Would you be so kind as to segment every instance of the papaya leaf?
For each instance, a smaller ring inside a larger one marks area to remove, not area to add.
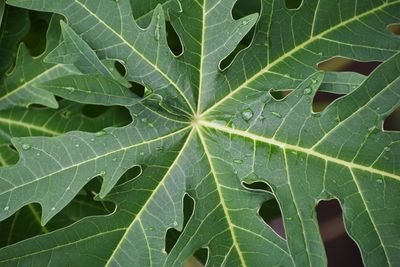
[[[396,266],[400,264],[400,209],[400,134],[383,130],[383,122],[400,104],[400,38],[387,30],[387,25],[400,22],[400,0],[382,1],[354,1],[304,0],[298,9],[288,9],[282,0],[261,0],[261,14],[252,14],[236,20],[231,17],[235,0],[207,1],[178,0],[179,9],[170,9],[168,16],[184,47],[182,55],[174,56],[169,49],[166,36],[164,11],[160,5],[154,10],[150,24],[143,30],[134,19],[130,1],[32,0],[8,0],[9,4],[25,8],[62,14],[73,30],[101,60],[117,60],[123,63],[128,81],[140,83],[152,92],[139,102],[128,107],[134,122],[126,126],[107,128],[96,133],[73,131],[57,137],[29,137],[11,139],[21,158],[16,165],[0,168],[0,219],[5,219],[27,204],[38,203],[42,206],[42,224],[46,223],[66,206],[91,179],[102,176],[102,186],[97,197],[117,204],[116,211],[110,215],[86,218],[69,227],[0,249],[0,265],[129,266],[180,266],[199,249],[208,248],[207,266],[326,266],[327,262],[315,212],[316,205],[321,200],[338,199],[342,207],[346,230],[359,246],[365,266]],[[326,73],[317,71],[318,63],[339,55],[361,61],[385,61],[368,78],[348,73]],[[274,198],[278,202],[282,213],[287,239],[283,239],[264,222],[258,212],[263,203]],[[320,113],[312,112],[313,97],[320,90],[347,93]],[[220,63],[232,53],[240,42],[254,28],[252,45],[237,54],[230,65],[222,71]],[[165,250],[166,233],[170,227],[182,232],[170,252]],[[188,194],[194,201],[193,213],[184,225],[183,198]],[[141,175],[132,180],[116,184],[123,174],[138,165],[141,169]],[[270,91],[292,89],[287,96],[279,100],[273,98]],[[270,190],[254,190],[245,185],[261,182],[268,185]],[[93,96],[91,103],[105,104],[102,96]],[[86,101],[76,96],[75,101]]]

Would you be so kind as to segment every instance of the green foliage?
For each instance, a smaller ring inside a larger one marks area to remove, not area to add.
[[[193,254],[209,266],[327,266],[324,247],[319,231],[315,208],[320,200],[338,199],[342,207],[346,230],[359,246],[365,266],[396,266],[400,264],[400,132],[383,130],[384,120],[400,106],[400,38],[387,29],[388,25],[400,22],[400,0],[349,1],[306,0],[288,5],[282,0],[262,0],[259,13],[249,14],[244,5],[235,5],[236,0],[204,1],[177,0],[159,1],[125,0],[8,0],[5,9],[28,15],[38,11],[54,13],[47,32],[47,45],[41,56],[33,57],[23,43],[19,45],[14,68],[3,75],[0,94],[0,198],[1,235],[0,264],[6,266],[180,266]],[[350,72],[321,72],[317,64],[336,56],[365,61],[384,61],[369,77]],[[261,204],[276,199],[282,214],[287,239],[282,239],[258,214]],[[316,114],[312,109],[313,99],[319,90],[344,95]],[[26,33],[0,39],[9,58],[13,58],[12,52]],[[168,44],[173,35],[166,25],[166,21],[172,25],[183,48],[181,55],[175,55]],[[289,94],[278,100],[272,96],[272,92],[290,90]],[[166,241],[167,230],[175,228],[175,238]],[[251,185],[262,183],[271,190],[255,189]],[[29,28],[29,23],[18,22],[11,27]],[[144,97],[135,89],[138,83],[145,87]],[[193,211],[185,203],[188,197],[193,200]],[[2,31],[8,27],[8,18],[3,17]],[[242,49],[245,38],[251,39],[250,45]],[[8,71],[12,64],[5,62],[1,66]],[[207,247],[207,255],[195,253]],[[30,227],[24,229],[24,221],[31,221]]]

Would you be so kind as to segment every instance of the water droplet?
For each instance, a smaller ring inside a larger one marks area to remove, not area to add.
[[[38,151],[36,154],[36,156],[40,156],[41,155]]]
[[[71,112],[69,111],[65,111],[61,113],[61,115],[62,117],[68,119],[66,118],[70,118],[71,114]]]
[[[115,162],[117,161],[117,158],[113,158],[112,161]]]
[[[243,120],[248,121],[253,117],[253,111],[251,109],[247,108],[248,109],[243,110],[241,114],[243,119]]]
[[[283,116],[279,113],[277,112],[272,111],[274,112],[270,112],[276,117],[280,118]]]
[[[147,118],[142,118],[141,121],[145,123],[146,121],[147,123]]]
[[[100,131],[96,133],[96,136],[103,136],[107,134],[107,132],[103,130],[104,131]]]
[[[101,176],[103,176],[107,173],[105,171],[101,171],[99,174]]]
[[[254,172],[252,172],[246,176],[245,179],[247,181],[255,181],[259,180],[259,176]]]
[[[311,94],[312,90],[311,88],[307,88],[304,90],[304,94],[307,95]]]
[[[323,56],[323,53],[321,52],[318,53],[319,56]]]
[[[70,187],[68,187],[67,186],[66,191],[69,191],[70,189]]]
[[[65,87],[65,88],[69,93],[73,93],[75,90],[75,88],[73,87]]]
[[[234,170],[234,174],[238,174],[238,171],[236,170]]]
[[[4,209],[4,211],[8,211],[9,210],[9,206],[6,206]]]
[[[91,138],[90,141],[92,141],[92,142],[96,140],[93,138]]]
[[[234,163],[238,164],[242,164],[243,162],[243,160],[239,159],[234,159]]]
[[[23,144],[22,147],[23,150],[28,150],[32,147],[28,144]]]
[[[24,81],[24,79],[22,78],[19,80],[22,84]]]
[[[174,221],[173,224],[174,227],[177,227],[178,226],[178,222],[176,221]]]
[[[162,147],[157,147],[156,150],[159,151],[163,151],[165,149]]]
[[[387,152],[391,151],[391,148],[390,147],[386,147],[385,146],[384,151]]]
[[[380,184],[384,183],[383,182],[383,180],[381,179],[377,179],[376,182]]]
[[[81,146],[79,144],[75,144],[75,147],[79,148]]]
[[[389,157],[384,156],[383,158],[386,160],[389,160]]]
[[[144,152],[140,152],[139,155],[144,156],[145,153]]]
[[[160,26],[158,25],[156,25],[155,30],[155,40],[158,41],[160,40]]]
[[[311,79],[312,83],[313,84],[317,83],[317,80],[313,79]]]
[[[54,211],[55,209],[55,207],[52,207],[51,210]]]
[[[247,20],[243,20],[242,23],[242,25],[246,25],[250,22]]]

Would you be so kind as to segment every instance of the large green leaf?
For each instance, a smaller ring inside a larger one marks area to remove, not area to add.
[[[15,139],[14,144],[22,157],[16,165],[0,169],[0,218],[6,218],[26,204],[36,202],[41,204],[44,223],[57,214],[92,177],[102,176],[103,182],[99,196],[116,203],[118,209],[111,215],[85,219],[68,228],[1,249],[0,263],[6,265],[36,265],[179,266],[199,248],[208,247],[208,266],[326,266],[326,257],[315,214],[315,207],[320,200],[336,198],[341,202],[347,231],[359,246],[366,266],[395,266],[400,264],[400,215],[398,206],[400,185],[400,137],[398,133],[382,131],[383,120],[400,105],[400,54],[396,54],[400,45],[400,40],[386,29],[386,25],[399,22],[400,1],[351,1],[305,0],[299,10],[287,10],[284,1],[263,0],[261,16],[251,15],[235,21],[230,14],[235,0],[197,2],[180,0],[181,12],[172,10],[169,17],[183,44],[184,52],[178,59],[171,54],[165,38],[164,16],[161,7],[155,9],[150,27],[143,30],[136,25],[128,1],[10,0],[10,4],[33,9],[60,13],[66,16],[73,30],[95,51],[100,59],[115,59],[125,62],[127,80],[139,82],[152,90],[153,94],[129,108],[134,121],[126,127],[106,129],[97,133],[72,132],[55,138],[40,137]],[[356,85],[362,80],[361,76],[335,73],[324,79],[324,73],[316,72],[317,63],[337,55],[363,60],[389,60],[378,68],[361,86],[332,104],[321,113],[312,113],[312,99],[323,82],[339,81],[340,91],[344,91],[342,84]],[[287,240],[281,238],[256,214],[261,204],[273,197],[277,199],[283,215]],[[165,253],[165,233],[170,228],[183,229],[183,197],[187,193],[196,201],[193,213],[171,252]],[[256,28],[251,46],[240,54],[224,72],[219,69],[220,62],[230,54],[255,24]],[[131,168],[140,165],[143,173],[132,181],[114,187],[121,175]],[[243,185],[262,181],[271,187],[272,192],[252,190]],[[296,89],[282,100],[273,99],[269,90]]]
[[[0,98],[0,110],[8,109],[15,106],[26,107],[31,104],[39,104],[54,108],[58,107],[57,101],[55,99],[54,95],[47,91],[39,88],[35,88],[35,84],[59,77],[60,76],[72,73],[77,73],[78,71],[72,66],[57,64],[44,63],[43,60],[46,57],[47,53],[56,47],[59,41],[60,37],[59,17],[55,16],[52,21],[47,34],[47,44],[46,51],[38,57],[32,57],[24,44],[19,45],[16,62],[14,69],[5,77],[4,81],[1,85]]]

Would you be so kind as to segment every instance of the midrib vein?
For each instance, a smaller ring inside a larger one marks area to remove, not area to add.
[[[322,37],[334,31],[343,26],[343,27],[350,23],[358,20],[373,13],[389,6],[400,3],[400,0],[389,3],[385,2],[384,4],[377,7],[359,15],[352,17],[352,18],[342,22],[333,27],[318,34],[312,37],[298,46],[297,46],[288,52],[276,59],[251,77],[238,87],[234,89],[227,95],[218,101],[205,111],[203,115],[207,114],[223,103],[225,101],[233,96],[237,92],[246,87],[254,81],[259,77],[268,72],[276,65],[280,63],[287,58],[291,57],[292,55],[306,47]]]
[[[386,259],[389,266],[392,266],[391,262],[390,262],[387,250],[383,242],[380,231],[378,229],[374,219],[369,208],[367,204],[367,202],[364,196],[359,183],[357,180],[356,176],[353,171],[353,170],[350,169],[350,172],[358,191],[361,199],[365,207],[365,209],[376,233],[378,237],[379,241],[381,245]]]
[[[181,129],[169,134],[150,140],[145,141],[125,147],[110,151],[104,154],[98,155],[95,157],[88,159],[84,161],[69,165],[69,166],[62,168],[54,172],[47,174],[44,175],[33,180],[13,187],[5,191],[1,192],[0,191],[0,196],[24,186],[26,186],[30,184],[38,182],[51,176],[58,174],[62,172],[85,164],[113,154],[128,150],[137,147],[147,144],[151,144],[151,143],[160,141],[164,139],[168,138],[183,132],[189,129],[190,125]],[[38,149],[40,151],[45,153],[46,152]]]
[[[145,62],[151,66],[159,73],[172,85],[173,85],[178,92],[184,99],[186,103],[193,113],[194,114],[195,113],[193,108],[190,102],[179,86],[168,76],[162,71],[159,67],[149,60],[132,45],[128,42],[125,39],[125,38],[108,25],[99,17],[84,5],[77,0],[73,1],[78,4],[106,28],[109,30],[120,40],[142,58]]]
[[[292,150],[314,156],[325,160],[331,162],[348,167],[350,169],[357,169],[380,175],[385,177],[389,177],[394,179],[400,181],[400,176],[370,167],[351,162],[349,162],[336,158],[320,153],[312,149],[306,148],[285,143],[274,139],[261,136],[248,132],[230,128],[216,123],[200,120],[196,123],[200,126],[210,128],[221,131],[227,133],[244,137],[250,139],[277,146],[285,150]]]
[[[205,35],[205,25],[206,13],[205,9],[206,3],[207,0],[204,0],[202,8],[202,33],[200,45],[201,47],[200,58],[199,77],[199,86],[197,106],[197,112],[201,111],[200,110],[201,104],[201,95],[203,83],[203,69],[204,59]]]
[[[38,75],[34,77],[22,84],[17,87],[11,91],[8,91],[5,95],[1,96],[0,97],[0,101],[1,101],[7,98],[11,95],[18,93],[18,92],[34,82],[44,76],[56,69],[61,67],[63,68],[65,67],[59,64],[51,67]]]
[[[46,133],[53,136],[62,134],[62,132],[60,132],[49,129],[32,124],[20,121],[13,120],[6,118],[1,118],[0,116],[0,123],[3,123],[9,125],[14,125],[22,127],[39,131],[43,133]]]
[[[221,186],[219,180],[218,182],[217,173],[214,167],[211,154],[209,153],[207,143],[206,145],[205,140],[201,132],[201,129],[197,129],[198,135],[204,149],[204,151],[208,160],[212,175],[214,178],[218,195],[221,201],[220,202],[226,218],[230,234],[231,234],[233,245],[235,247],[239,257],[242,266],[247,266],[239,247],[239,244],[236,237],[235,232],[232,221],[231,221],[228,209],[225,202],[225,199],[221,191]]]
[[[133,227],[136,222],[141,220],[141,216],[153,199],[154,195],[158,193],[159,189],[164,186],[165,179],[168,177],[183,153],[184,153],[185,149],[190,141],[193,133],[193,129],[192,128],[191,132],[180,150],[177,156],[170,166],[158,185],[152,190],[152,192],[149,197],[145,202],[143,206],[137,214],[130,224],[125,230],[124,234],[121,238],[119,242],[113,251],[112,255],[111,255],[106,264],[106,266],[110,266],[112,259],[114,259],[117,251],[121,246],[124,240],[125,241],[126,240],[129,230]],[[151,261],[151,256],[149,253],[149,255]],[[144,229],[143,227],[143,231],[144,233]]]
[[[374,95],[364,104],[359,108],[349,115],[348,117],[341,121],[335,126],[324,134],[324,136],[315,143],[311,148],[311,149],[315,149],[316,148],[331,136],[332,133],[336,133],[334,132],[339,128],[346,122],[352,119],[361,112],[365,110],[367,108],[371,108],[370,104],[374,101],[380,96],[385,93],[392,88],[392,86],[400,81],[400,77],[398,77],[389,83],[381,90]]]

